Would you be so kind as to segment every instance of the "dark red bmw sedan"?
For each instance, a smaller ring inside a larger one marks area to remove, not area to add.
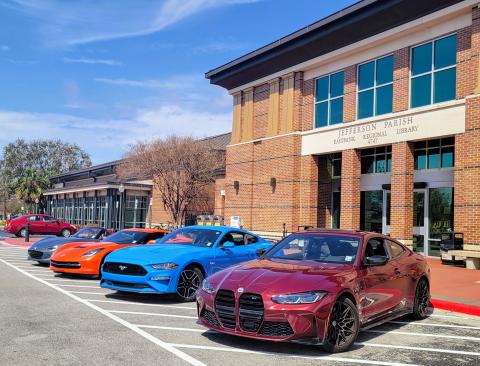
[[[287,237],[258,259],[230,267],[213,275],[205,280],[197,296],[197,305],[200,322],[208,328],[234,335],[272,341],[293,341],[318,344],[327,352],[341,352],[346,350],[354,343],[359,331],[406,314],[412,314],[417,320],[428,316],[430,270],[425,258],[398,242],[380,234],[354,231],[314,229],[293,234]]]

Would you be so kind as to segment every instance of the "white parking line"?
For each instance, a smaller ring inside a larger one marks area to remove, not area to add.
[[[389,323],[402,325],[421,326],[443,327],[449,328],[470,329],[480,330],[480,327],[470,326],[465,326],[445,324],[427,323],[419,322],[415,322],[395,321],[391,321],[385,324]]]
[[[179,331],[196,332],[200,333],[211,332],[216,332],[212,330],[204,329],[181,328],[177,327],[159,326],[149,325],[145,325],[135,324],[137,327],[141,328],[152,329],[171,330]]]
[[[93,288],[97,289],[99,287],[97,286],[90,286],[78,285],[60,284],[51,284],[53,285],[63,287],[70,287],[87,288]],[[44,282],[48,283],[47,281],[39,278],[37,279],[40,280]]]
[[[317,360],[338,362],[360,364],[372,365],[393,366],[419,366],[415,364],[398,363],[394,362],[374,361],[359,359],[339,357],[329,356],[319,356],[299,355],[285,354],[277,352],[272,352],[256,351],[244,349],[223,347],[209,346],[197,345],[181,344],[169,343],[172,347],[179,348],[194,349],[205,350],[220,351],[224,352],[241,353],[262,355],[275,356],[281,356],[289,358],[297,358],[302,359]]]
[[[139,328],[119,317],[73,294],[72,294],[56,285],[49,283],[31,274],[16,267],[1,259],[0,261],[23,274],[54,289],[87,306],[93,309],[115,321],[140,335],[167,351],[173,354],[194,366],[206,366],[204,363],[187,354],[184,352],[177,349],[171,345],[153,336],[147,332]]]
[[[68,291],[69,293],[74,294],[81,294],[98,295],[106,295],[112,293],[110,292],[103,292],[105,293],[95,292],[79,291]],[[92,300],[87,300],[90,301]]]
[[[367,333],[390,334],[394,334],[411,336],[428,337],[441,338],[466,340],[480,342],[480,338],[467,336],[444,335],[442,334],[419,333],[412,332],[392,331],[385,331],[369,329],[361,332],[365,332]]]
[[[474,352],[455,350],[450,350],[435,348],[417,347],[411,346],[393,345],[381,344],[366,342],[356,342],[355,345],[359,345],[373,347],[384,348],[399,349],[403,349],[417,351],[423,351],[436,353],[457,354],[461,355],[480,356],[480,352]]]
[[[109,303],[116,304],[129,305],[150,306],[157,307],[172,308],[177,309],[192,310],[196,310],[196,307],[179,306],[175,305],[157,304],[153,304],[137,302],[125,301],[103,300],[89,299],[85,299],[88,301],[92,302]]]
[[[169,317],[174,318],[193,319],[197,319],[197,317],[195,316],[173,315],[175,314],[154,313],[140,312],[127,311],[109,310],[104,310],[113,313],[120,314],[141,315],[150,316]]]

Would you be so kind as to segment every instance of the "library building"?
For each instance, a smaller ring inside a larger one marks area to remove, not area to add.
[[[428,256],[439,256],[439,234],[452,231],[462,233],[465,250],[480,251],[480,58],[480,10],[478,1],[437,0],[433,1],[403,0],[364,0],[217,68],[205,74],[211,83],[227,89],[233,98],[232,142],[227,146],[224,203],[225,222],[234,216],[246,229],[272,233],[291,232],[306,226],[372,231],[387,234]]]

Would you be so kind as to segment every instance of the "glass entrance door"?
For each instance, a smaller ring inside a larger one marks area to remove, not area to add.
[[[428,223],[427,202],[427,190],[414,190],[413,207],[413,248],[415,252],[421,253],[427,255],[425,243],[429,242],[427,236],[428,232],[426,228]]]

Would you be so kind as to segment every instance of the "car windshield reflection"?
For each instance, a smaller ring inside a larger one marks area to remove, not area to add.
[[[179,244],[196,246],[205,247],[211,247],[216,241],[220,235],[222,231],[208,229],[188,228],[185,228],[176,230],[156,242],[162,244]]]

